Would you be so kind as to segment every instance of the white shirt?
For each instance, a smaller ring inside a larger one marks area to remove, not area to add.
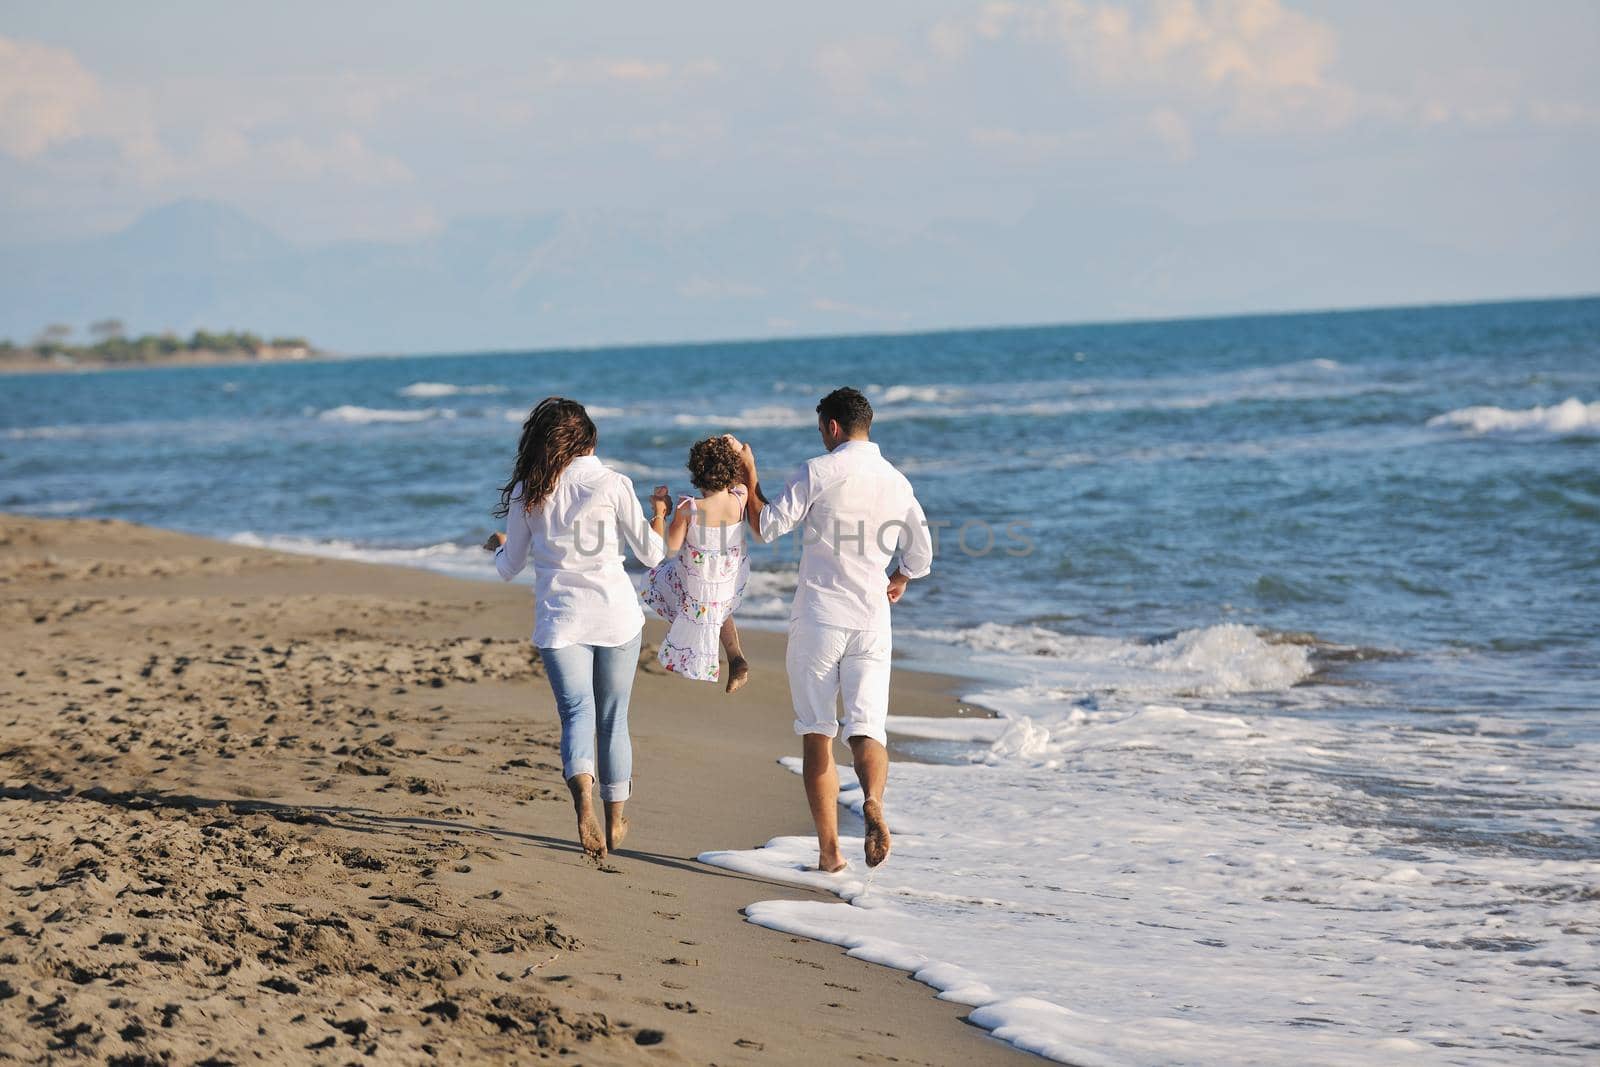
[[[623,540],[645,566],[654,566],[665,558],[665,543],[650,527],[629,479],[605,466],[593,454],[572,459],[543,503],[529,511],[524,510],[521,483],[515,487],[507,517],[506,542],[494,553],[497,572],[507,582],[517,575],[532,557],[535,622],[531,640],[539,648],[559,648],[576,643],[613,647],[629,643],[643,628],[644,618],[637,594],[623,566]]]
[[[759,518],[761,540],[768,543],[803,524],[801,560],[791,619],[840,628],[888,633],[890,629],[890,606],[887,596],[887,566],[898,553],[901,573],[919,579],[931,571],[932,541],[925,515],[907,479],[883,458],[876,443],[852,439],[805,463],[789,480],[783,492],[762,509]]]

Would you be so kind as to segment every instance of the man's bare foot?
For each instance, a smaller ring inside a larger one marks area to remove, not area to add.
[[[587,775],[579,775],[568,781],[573,796],[577,818],[579,842],[585,853],[592,859],[603,859],[606,851],[605,839],[595,812],[592,796],[591,782]]]
[[[622,804],[607,802],[606,807],[606,836],[608,849],[613,852],[620,846],[627,835],[630,823],[622,811]]]
[[[869,868],[874,868],[886,861],[891,849],[891,835],[883,813],[881,801],[869,798],[863,805],[863,815],[866,825],[864,848],[866,862]]]
[[[831,857],[827,858],[820,855],[815,869],[824,873],[835,874],[847,869],[849,865],[841,856],[836,853]]]
[[[749,678],[750,672],[748,662],[742,658],[736,658],[729,661],[729,675],[725,690],[727,694],[733,694],[745,685]]]

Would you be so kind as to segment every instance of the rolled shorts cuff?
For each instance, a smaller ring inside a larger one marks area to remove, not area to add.
[[[830,724],[824,723],[809,723],[796,718],[793,726],[795,734],[800,736],[813,735],[827,736],[831,738],[838,736],[839,727],[837,721]]]
[[[599,788],[600,797],[604,802],[619,802],[628,800],[631,795],[631,779],[618,783],[604,783]]]
[[[887,748],[888,739],[886,730],[880,725],[860,723],[846,723],[844,730],[844,735],[847,741],[860,737],[872,739]]]
[[[586,759],[576,759],[563,766],[563,780],[570,781],[574,777],[581,774],[587,774],[593,779],[597,779],[596,766],[594,761]]]

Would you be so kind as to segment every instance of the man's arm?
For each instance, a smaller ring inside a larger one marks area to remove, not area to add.
[[[899,566],[889,580],[887,593],[890,603],[897,603],[903,594],[910,580],[926,576],[931,570],[933,554],[931,532],[921,505],[912,494],[905,516],[902,521],[898,547],[900,558]]]
[[[760,518],[761,512],[768,502],[760,488],[754,452],[748,443],[738,443],[730,433],[728,440],[736,444],[740,453],[746,496],[745,512],[748,524],[757,538],[761,539]]]
[[[746,519],[755,537],[765,543],[769,543],[791,531],[803,521],[811,504],[811,487],[809,469],[803,465],[775,500],[768,501],[761,489],[753,449],[746,443],[739,446],[746,491]]]

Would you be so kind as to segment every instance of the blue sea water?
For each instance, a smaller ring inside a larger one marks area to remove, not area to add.
[[[863,387],[878,409],[873,433],[943,529],[936,571],[896,610],[897,646],[911,661],[971,675],[974,698],[1004,718],[954,727],[903,719],[902,741],[933,762],[896,768],[901,809],[940,818],[900,819],[896,860],[874,881],[836,884],[851,920],[757,908],[756,920],[821,937],[845,928],[862,954],[915,970],[1019,1045],[1082,1062],[1364,1062],[1398,1053],[1432,1062],[1500,1062],[1523,1054],[1592,1061],[1600,1050],[1600,786],[1600,299],[873,337],[22,376],[0,380],[0,509],[34,514],[109,516],[227,538],[488,576],[478,552],[527,407],[552,392],[590,404],[604,457],[646,492],[657,480],[686,491],[682,460],[695,438],[729,430],[755,445],[768,486],[817,449],[813,404],[839,383]],[[762,555],[745,621],[776,623],[794,579],[792,544]],[[802,882],[803,841],[721,859]],[[1232,910],[1261,920],[1250,935],[1212,926]]]

